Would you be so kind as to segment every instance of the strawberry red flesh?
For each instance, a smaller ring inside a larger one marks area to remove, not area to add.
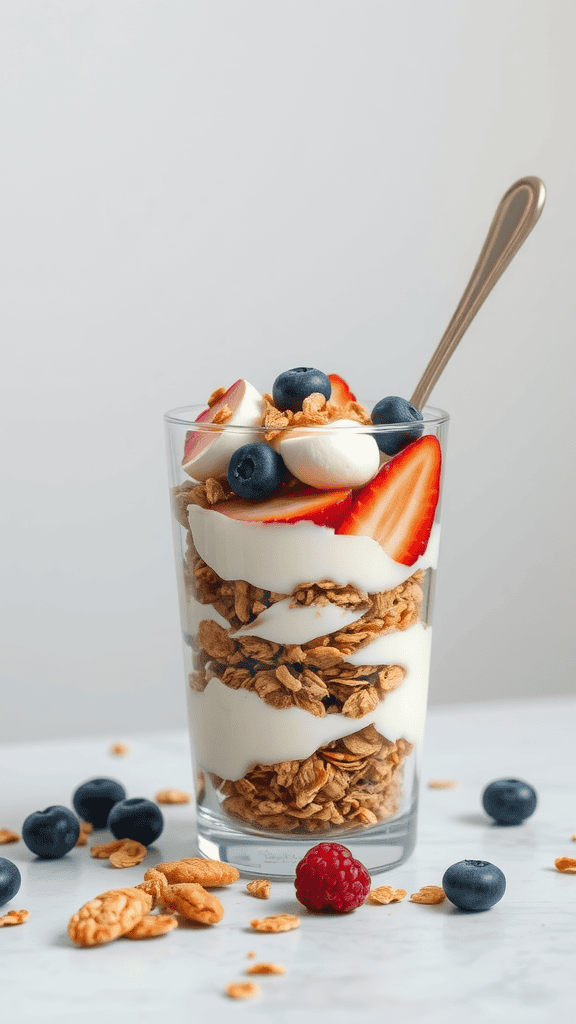
[[[344,406],[350,402],[356,402],[356,396],[352,393],[345,380],[336,374],[330,374],[329,378],[332,388],[331,396],[330,400],[339,406]]]
[[[383,466],[379,472],[356,496],[350,513],[337,530],[339,534],[369,536],[378,541],[386,553],[397,562],[411,566],[427,547],[438,499],[441,464],[440,444],[434,436],[426,436],[414,442]]]
[[[345,518],[349,516],[352,505],[352,492],[348,488],[329,491],[321,491],[309,489],[278,496],[259,503],[240,498],[218,502],[211,506],[211,510],[219,512],[231,518],[248,522],[261,523],[277,523],[292,524],[302,521],[309,521],[321,526],[325,526],[337,529]]]

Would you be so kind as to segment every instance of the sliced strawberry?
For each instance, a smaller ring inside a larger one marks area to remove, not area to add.
[[[378,541],[386,553],[397,562],[411,566],[426,549],[438,500],[441,463],[440,445],[434,436],[426,436],[413,442],[381,468],[378,474],[357,495],[349,515],[336,531],[340,534],[369,536]]]
[[[257,503],[240,498],[218,502],[211,506],[211,510],[219,512],[233,519],[258,523],[279,523],[292,524],[304,520],[336,529],[350,513],[352,505],[352,491],[347,489],[320,491],[311,488],[282,495]]]
[[[328,376],[332,386],[331,401],[340,406],[344,406],[351,402],[356,402],[356,396],[352,393],[344,379],[334,373]]]

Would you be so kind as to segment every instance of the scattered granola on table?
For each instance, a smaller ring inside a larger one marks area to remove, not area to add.
[[[80,827],[79,836],[75,846],[87,846],[88,837],[93,831],[93,826],[91,823],[80,820]]]
[[[300,927],[301,921],[300,917],[290,914],[279,914],[260,919],[254,919],[250,921],[250,925],[255,931],[269,933],[276,933],[289,931]]]
[[[441,903],[447,897],[442,887],[432,885],[430,886],[424,886],[420,888],[419,892],[411,894],[410,901],[415,903],[433,905]]]
[[[451,779],[433,779],[428,781],[428,787],[434,789],[444,790],[445,789],[453,789],[458,788],[458,781]]]
[[[247,891],[252,895],[260,899],[268,899],[270,895],[271,887],[270,881],[262,879],[249,881],[246,886]]]
[[[257,963],[247,968],[245,973],[248,975],[282,975],[286,973],[286,968],[284,965],[273,963],[264,963]]]
[[[152,896],[137,887],[107,891],[84,904],[77,913],[69,920],[68,933],[73,942],[80,946],[87,947],[105,944],[132,930],[141,919],[153,908],[154,900]]]
[[[28,910],[13,910],[0,917],[0,927],[19,925],[27,921],[30,915]]]
[[[177,912],[189,920],[204,924],[214,924],[220,921],[224,915],[224,909],[218,899],[197,883],[181,883],[170,886],[167,894],[163,899],[164,906]]]
[[[124,868],[136,866],[142,862],[148,851],[147,847],[138,841],[134,840],[124,839],[120,847],[110,853],[109,862],[114,868]]]
[[[7,828],[0,828],[0,845],[15,843],[20,841],[20,835]]]
[[[109,859],[110,864],[114,867],[119,868],[131,867],[141,863],[148,851],[146,846],[135,840],[125,839],[120,839],[93,846],[90,851],[92,857],[99,859]]]
[[[570,857],[560,857],[555,860],[555,866],[557,870],[563,873],[576,873],[576,858]]]
[[[385,905],[396,902],[402,901],[407,896],[407,891],[402,889],[396,889],[390,886],[382,886],[371,890],[368,894],[367,902],[375,904]]]
[[[156,914],[148,914],[143,917],[130,932],[125,933],[124,937],[131,939],[144,939],[156,937],[166,934],[178,927],[178,921],[174,915]]]
[[[130,750],[129,746],[122,742],[115,742],[110,746],[109,750],[110,754],[118,756],[124,756],[129,754]]]
[[[162,790],[157,793],[155,797],[155,801],[160,804],[164,804],[168,805],[173,804],[186,804],[191,801],[191,797],[189,793],[172,788],[168,789]]]
[[[170,884],[189,882],[198,883],[206,888],[217,887],[229,885],[239,879],[239,871],[229,863],[203,858],[184,858],[177,861],[158,863],[153,870],[162,873]]]
[[[231,982],[226,987],[226,993],[230,998],[237,999],[252,999],[259,995],[260,991],[260,987],[256,983],[238,982]]]
[[[77,945],[87,947],[105,944],[123,936],[135,939],[149,938],[161,935],[177,927],[178,922],[173,914],[150,914],[153,909],[160,906],[177,913],[191,921],[204,924],[213,924],[222,919],[224,910],[218,899],[197,883],[187,882],[171,884],[164,873],[152,868],[145,873],[144,881],[136,886],[108,891],[85,903],[69,921],[68,934]],[[92,848],[97,851],[95,856],[107,856],[112,846],[121,852],[122,846],[116,848],[116,844],[133,841],[118,841]],[[213,878],[216,874],[218,865],[225,871],[239,873],[229,865],[214,861],[208,861]],[[183,860],[162,865],[168,870],[187,862]],[[4,923],[20,923],[15,920]],[[192,863],[199,859],[189,858]]]

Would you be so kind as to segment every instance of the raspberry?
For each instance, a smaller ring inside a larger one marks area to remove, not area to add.
[[[297,866],[295,884],[297,899],[310,910],[348,913],[364,903],[370,889],[371,881],[367,870],[361,863],[353,858],[350,851],[344,846],[334,843],[322,843],[311,848]]]

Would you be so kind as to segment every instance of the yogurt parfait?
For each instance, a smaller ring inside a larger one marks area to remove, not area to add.
[[[190,729],[197,780],[198,844],[203,854],[229,860],[248,873],[289,877],[311,841],[332,838],[349,846],[371,870],[399,864],[414,846],[420,751],[424,732],[432,632],[431,613],[440,534],[439,511],[447,415],[436,409],[417,410],[408,401],[391,395],[366,408],[340,376],[301,366],[279,374],[270,394],[261,394],[245,379],[212,393],[205,408],[177,409],[166,415],[175,544]]]

